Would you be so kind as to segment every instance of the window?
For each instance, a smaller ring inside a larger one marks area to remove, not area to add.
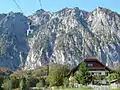
[[[101,72],[99,72],[99,75],[101,75]]]
[[[106,72],[107,77],[108,76],[108,72]]]
[[[94,75],[93,71],[92,74],[93,75]]]
[[[88,67],[92,67],[94,65],[92,64],[88,64]]]

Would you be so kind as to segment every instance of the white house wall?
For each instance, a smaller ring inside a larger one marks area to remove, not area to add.
[[[100,70],[102,71],[89,71],[91,74],[94,73],[94,75],[106,75],[106,73],[109,71],[104,71]],[[100,74],[100,73],[101,73],[102,74]]]

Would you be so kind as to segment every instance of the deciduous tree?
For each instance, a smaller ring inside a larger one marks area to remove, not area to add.
[[[59,64],[51,64],[49,67],[49,72],[48,79],[50,86],[59,86],[63,85],[63,82],[66,75],[68,74],[69,68],[66,67],[66,66]]]

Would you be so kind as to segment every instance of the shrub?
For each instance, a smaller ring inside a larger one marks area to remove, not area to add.
[[[40,90],[40,88],[45,86],[46,85],[45,80],[43,77],[36,85],[36,88],[37,86]]]
[[[119,74],[117,73],[111,73],[110,75],[109,73],[108,79],[111,81],[115,79],[118,79],[119,78]]]
[[[3,85],[4,90],[12,90],[12,84],[10,79],[5,79]]]
[[[12,88],[14,89],[19,88],[19,79],[18,79],[15,77],[11,77]]]
[[[27,87],[35,87],[36,85],[39,81],[39,80],[33,77],[29,77],[28,79],[27,77],[26,83]]]
[[[65,77],[63,83],[63,84],[66,89],[69,85],[69,78],[67,77]]]

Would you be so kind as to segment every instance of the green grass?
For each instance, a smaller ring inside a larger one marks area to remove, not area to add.
[[[87,87],[82,87],[80,88],[72,88],[62,89],[65,90],[93,90],[91,88]]]
[[[116,89],[111,89],[114,90],[120,90],[120,88]]]

